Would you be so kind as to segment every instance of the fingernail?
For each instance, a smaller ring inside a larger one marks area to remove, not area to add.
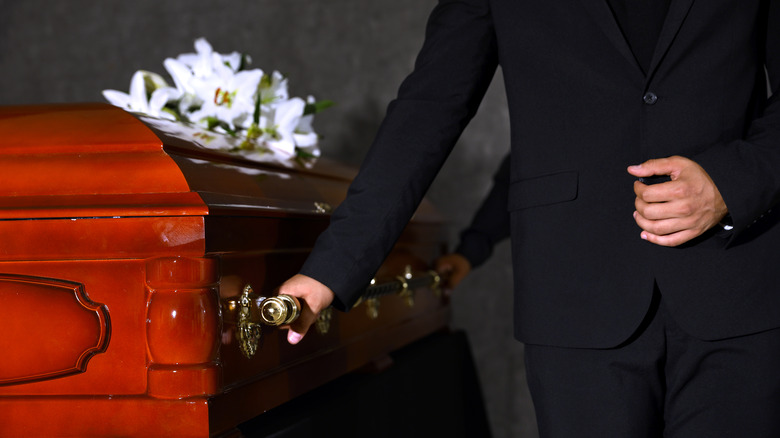
[[[301,340],[302,336],[298,333],[294,332],[291,329],[288,334],[288,342],[291,344],[296,344]]]
[[[640,237],[642,238],[640,239],[647,240],[647,234],[643,232],[644,233],[641,233]]]
[[[633,216],[634,219],[636,219],[638,212],[636,211],[634,211],[632,216]]]

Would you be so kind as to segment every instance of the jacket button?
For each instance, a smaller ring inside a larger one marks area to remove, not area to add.
[[[658,98],[658,97],[655,93],[651,92],[647,92],[643,97],[643,100],[645,104],[649,105],[653,105],[657,102]]]

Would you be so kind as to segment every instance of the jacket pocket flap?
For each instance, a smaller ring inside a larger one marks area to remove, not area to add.
[[[578,190],[578,171],[566,171],[517,181],[510,184],[509,191],[508,210],[511,211],[530,207],[547,205],[574,200],[577,198]]]

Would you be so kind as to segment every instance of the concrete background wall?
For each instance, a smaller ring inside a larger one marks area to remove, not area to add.
[[[161,62],[167,57],[194,51],[193,40],[205,36],[218,52],[240,51],[253,57],[253,67],[281,71],[289,77],[291,94],[334,100],[338,105],[317,116],[314,127],[324,138],[321,144],[323,155],[351,164],[359,164],[401,80],[410,71],[423,38],[425,22],[435,0],[257,0],[253,1],[161,0],[66,0],[0,0],[0,105],[63,102],[102,101],[101,90],[111,88],[128,91],[131,74],[140,68],[166,75]],[[472,274],[453,295],[454,326],[468,331],[476,359],[494,437],[536,437],[533,411],[525,383],[522,346],[511,337],[511,273],[508,244],[499,245],[492,260]],[[465,226],[490,186],[490,176],[508,149],[509,137],[502,78],[499,71],[479,111],[429,192],[429,198],[450,221],[453,245],[459,229]]]

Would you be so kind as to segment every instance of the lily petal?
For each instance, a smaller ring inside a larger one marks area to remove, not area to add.
[[[213,62],[212,58],[213,50],[210,44],[207,42],[205,38],[200,38],[195,41],[195,46],[198,57],[194,64],[192,66],[192,71],[196,77],[209,77],[213,72]]]
[[[104,98],[111,104],[118,107],[128,110],[130,109],[130,104],[131,100],[129,94],[116,90],[111,89],[107,89],[102,91]]]
[[[294,141],[296,146],[306,148],[312,147],[317,145],[318,141],[318,136],[315,132],[305,133],[299,133],[295,132],[293,135]]]
[[[277,107],[274,119],[274,123],[277,127],[277,129],[282,135],[286,134],[291,135],[297,125],[305,107],[305,102],[300,98],[296,97],[279,103]]]
[[[131,79],[130,92],[129,94],[131,101],[130,105],[133,110],[145,113],[148,113],[148,106],[145,83],[142,71],[136,71]]]
[[[165,80],[162,76],[156,73],[144,70],[141,70],[145,80],[149,79],[154,86],[154,90],[160,88],[169,87],[168,83]]]
[[[171,115],[161,112],[162,108],[170,101],[178,99],[181,95],[180,91],[174,88],[168,87],[158,88],[153,92],[149,102],[149,114],[155,117],[173,118]]]
[[[194,94],[194,91],[190,83],[192,81],[193,75],[190,69],[183,63],[175,59],[167,58],[163,63],[165,68],[173,79],[176,88],[185,93],[189,93]]]

